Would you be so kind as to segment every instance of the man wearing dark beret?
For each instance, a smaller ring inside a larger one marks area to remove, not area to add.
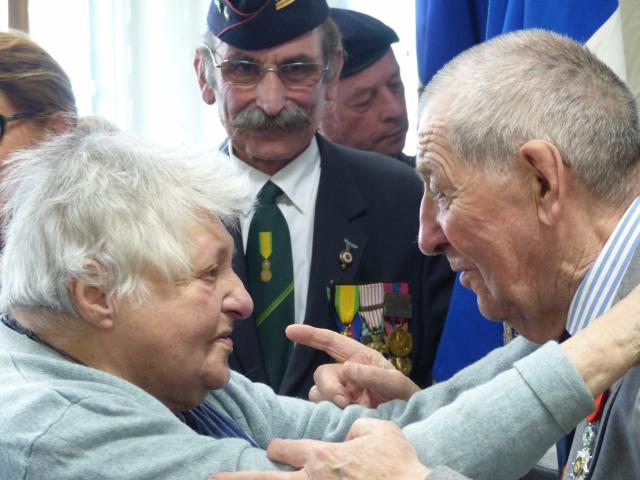
[[[346,9],[332,8],[330,15],[339,28],[343,39],[344,55],[344,64],[341,72],[338,91],[336,97],[328,106],[320,127],[322,134],[333,141],[354,148],[373,151],[396,158],[415,167],[415,157],[409,157],[402,152],[408,127],[407,111],[404,92],[404,87],[400,74],[400,69],[390,45],[399,40],[394,30],[379,20],[366,14]]]
[[[410,168],[377,154],[349,149],[332,143],[317,133],[326,102],[335,99],[343,58],[340,36],[325,0],[213,0],[208,13],[208,29],[203,46],[197,50],[194,61],[203,100],[212,106],[215,102],[229,138],[222,148],[247,172],[258,202],[256,208],[244,213],[236,230],[234,268],[254,299],[253,321],[239,323],[233,334],[234,353],[230,359],[231,366],[255,381],[267,383],[281,394],[306,397],[313,382],[313,373],[319,365],[332,361],[327,355],[286,341],[283,328],[294,322],[337,330],[379,349],[420,385],[431,384],[431,370],[453,281],[447,262],[439,258],[422,256],[417,248],[418,214],[422,185]]]

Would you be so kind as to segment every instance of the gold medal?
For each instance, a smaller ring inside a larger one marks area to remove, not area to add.
[[[388,354],[388,349],[386,345],[382,340],[382,333],[371,333],[371,339],[367,346],[383,354]]]
[[[413,345],[412,337],[409,332],[401,328],[396,328],[391,334],[389,338],[389,351],[394,355],[398,357],[405,357],[411,353]]]
[[[412,368],[412,362],[408,357],[405,356],[401,357],[392,357],[391,362],[395,368],[401,372],[406,376],[409,376]]]
[[[262,263],[262,271],[261,269],[260,277],[263,282],[267,282],[271,281],[272,277],[271,266],[270,261],[266,259],[264,259]]]

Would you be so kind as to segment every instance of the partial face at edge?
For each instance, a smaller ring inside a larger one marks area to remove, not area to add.
[[[321,126],[322,133],[335,142],[354,148],[372,151],[394,157],[399,156],[404,147],[408,124],[404,87],[397,62],[391,49],[387,53],[372,65],[361,71],[339,81],[336,99],[327,108]]]
[[[0,167],[14,151],[31,146],[43,138],[45,131],[29,118],[25,118],[16,121],[8,122],[5,127],[5,131],[0,143]],[[7,117],[19,113],[4,93],[0,92],[0,114]]]

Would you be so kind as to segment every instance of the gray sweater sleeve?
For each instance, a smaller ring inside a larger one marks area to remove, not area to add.
[[[432,469],[426,480],[472,480],[468,477],[463,475],[455,471],[443,466],[439,466],[434,469]]]
[[[268,388],[236,377],[224,394],[216,396],[222,407],[231,407],[230,415],[239,420],[264,446],[273,438],[313,438],[341,442],[356,418],[363,416],[392,420],[399,424],[416,449],[421,461],[428,467],[447,466],[475,479],[490,479],[515,478],[527,472],[546,451],[562,434],[571,430],[593,407],[593,400],[577,371],[564,355],[558,344],[551,342],[538,349],[523,339],[494,353],[449,381],[419,392],[409,402],[395,401],[383,405],[376,410],[368,410],[358,406],[351,406],[342,411],[327,401],[316,405],[296,399],[274,396]],[[243,399],[250,391],[253,401],[249,405]],[[533,350],[532,354],[524,359],[513,362]]]
[[[575,369],[557,344],[549,343],[488,382],[466,391],[450,404],[440,409],[423,422],[416,422],[405,427],[404,432],[412,442],[422,462],[429,467],[445,465],[475,479],[513,479],[524,475],[558,438],[569,431],[593,409],[593,401],[589,392]]]
[[[416,394],[409,402],[392,401],[373,411],[354,405],[343,411],[326,402],[317,405],[297,399],[276,396],[266,385],[254,384],[234,372],[228,386],[211,394],[208,398],[240,424],[263,448],[274,438],[311,438],[342,441],[356,417],[365,416],[394,420],[403,427],[424,464],[432,468],[445,465],[473,478],[512,478],[529,466],[557,436],[590,410],[593,403],[580,378],[555,343],[546,346],[512,368],[513,360],[534,347],[514,342],[513,346],[497,352],[454,379]],[[263,449],[253,448],[244,440],[235,438],[217,439],[198,435],[181,422],[161,403],[139,388],[106,373],[67,362],[16,334],[8,331],[5,348],[0,348],[0,401],[4,408],[0,428],[0,469],[7,478],[71,479],[98,478],[121,479],[169,479],[204,478],[218,471],[283,468],[269,462]],[[494,381],[485,381],[499,371],[504,371]]]

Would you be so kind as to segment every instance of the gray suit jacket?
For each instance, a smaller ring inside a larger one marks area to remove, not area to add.
[[[600,427],[595,440],[592,460],[588,479],[624,480],[640,478],[640,367],[636,366],[611,388],[610,395],[603,412]],[[618,301],[628,294],[632,289],[640,283],[640,248],[635,254],[623,279],[614,301]],[[582,422],[576,429],[574,440],[569,458],[570,463],[576,458],[576,452],[582,448],[581,437],[587,422]],[[571,464],[569,464],[564,478],[569,478]]]

